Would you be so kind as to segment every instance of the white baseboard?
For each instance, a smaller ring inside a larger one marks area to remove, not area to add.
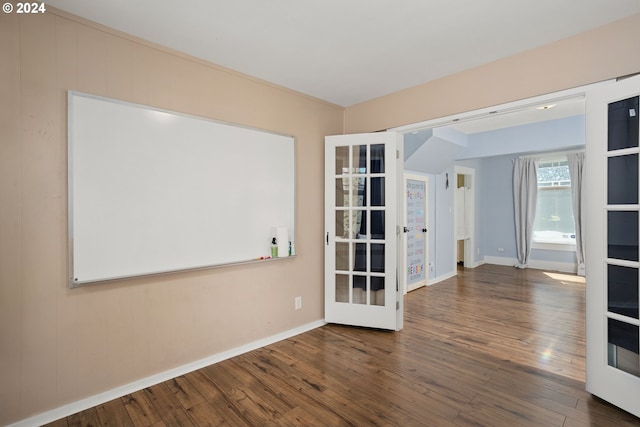
[[[457,275],[457,274],[456,270],[447,274],[439,276],[435,278],[428,281],[427,286],[430,286],[438,283],[448,279]]]
[[[428,280],[427,286],[430,286],[438,283],[448,279],[457,275],[457,271],[454,271]],[[485,260],[480,260],[482,261],[475,261],[471,266],[466,268],[475,268],[481,265],[485,264]]]
[[[178,367],[133,382],[54,409],[11,424],[6,427],[25,427],[38,426],[49,423],[87,409],[140,390],[202,368],[265,346],[281,341],[322,326],[327,323],[323,320],[319,320],[236,348]]]
[[[487,262],[484,259],[479,261],[475,261],[468,267],[466,268],[470,268],[472,269],[480,266],[486,263]]]
[[[528,268],[556,271],[568,273],[577,273],[577,265],[574,263],[568,263],[540,260],[530,260],[528,264]],[[485,258],[485,263],[489,264],[509,266],[514,266],[519,262],[514,258],[487,256]]]

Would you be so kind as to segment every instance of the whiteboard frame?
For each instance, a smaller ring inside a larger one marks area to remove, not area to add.
[[[297,218],[297,164],[296,159],[297,145],[295,136],[209,118],[155,107],[91,94],[69,90],[67,95],[68,109],[68,139],[67,143],[68,151],[67,155],[68,159],[67,171],[68,175],[68,273],[69,287],[73,288],[102,282],[115,281],[139,277],[168,274],[186,271],[192,271],[259,262],[267,262],[286,259],[289,257],[269,258],[267,252],[268,242],[264,242],[265,252],[256,257],[248,257],[231,261],[219,262],[212,261],[208,263],[177,268],[157,269],[129,274],[119,274],[82,280],[76,278],[74,205],[74,196],[78,196],[74,192],[74,145],[75,141],[74,126],[73,99],[77,97],[97,100],[124,106],[138,108],[148,111],[174,115],[178,117],[236,128],[242,130],[262,133],[269,137],[278,136],[291,139],[291,170],[288,174],[292,181],[292,200],[290,201],[292,210],[288,207],[286,211],[291,213],[293,223],[289,230],[289,237],[292,243],[295,243]],[[276,223],[272,225],[272,233],[275,237],[275,227],[281,225],[289,225]]]

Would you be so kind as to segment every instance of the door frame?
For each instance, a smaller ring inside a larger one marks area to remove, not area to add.
[[[475,191],[476,185],[475,168],[456,165],[454,167],[454,173],[457,186],[457,178],[459,174],[465,176],[465,188],[469,191],[466,195],[465,202],[469,201],[469,204],[465,203],[465,210],[464,214],[467,220],[468,230],[468,238],[463,240],[464,248],[464,268],[473,268],[477,266],[474,253],[475,243]],[[455,228],[454,229],[454,272],[457,268],[457,242]],[[454,196],[454,227],[457,225],[458,217],[458,211],[457,200]],[[470,183],[467,182],[467,177],[469,177]]]
[[[603,81],[589,84],[582,86],[505,103],[463,112],[388,129],[388,131],[398,132],[404,135],[409,133],[449,126],[475,120],[492,117],[499,115],[512,113],[533,108],[542,105],[550,104],[572,99],[584,98],[587,92],[596,88],[606,86],[616,82],[615,78]],[[454,246],[453,269],[450,273],[445,273],[446,277],[456,276],[455,238],[455,229],[452,229],[452,239],[454,239]],[[485,263],[482,258],[474,264],[479,265]],[[484,248],[478,247],[481,254],[486,253]]]
[[[387,130],[403,134],[417,131],[425,129],[431,129],[485,117],[489,117],[498,114],[506,114],[546,103],[580,97],[585,98],[588,92],[598,87],[612,84],[616,80],[614,79],[552,93],[528,98],[520,100],[461,113],[402,126]],[[591,313],[587,311],[587,321],[594,321],[591,317],[600,316],[600,313]],[[402,309],[399,314],[402,318]],[[398,187],[401,180],[399,178]],[[402,203],[397,203],[401,207]],[[589,342],[587,338],[587,346]]]
[[[542,95],[535,96],[514,101],[459,113],[396,127],[387,130],[405,134],[427,129],[431,129],[458,124],[468,121],[477,120],[520,111],[544,104],[571,99],[582,98],[585,96],[586,92],[598,87],[608,85],[614,83],[616,79],[611,79],[578,87]]]

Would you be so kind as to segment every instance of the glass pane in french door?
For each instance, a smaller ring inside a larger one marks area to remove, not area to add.
[[[638,180],[629,179],[634,176],[637,177],[639,165],[638,158],[638,153],[626,155],[609,157],[607,166],[608,170],[607,184],[608,204],[638,204]]]
[[[335,292],[335,303],[384,306],[385,282],[385,163],[385,154],[384,145],[367,145],[339,146],[335,148],[336,163],[335,194],[335,263],[336,269]]]
[[[608,365],[633,375],[640,377],[640,327],[638,311],[639,307],[639,276],[640,272],[639,245],[640,240],[638,194],[639,173],[638,160],[640,149],[639,139],[638,96],[610,103],[608,107],[607,181],[607,296],[607,353]]]

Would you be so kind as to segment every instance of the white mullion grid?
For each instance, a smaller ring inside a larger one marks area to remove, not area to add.
[[[607,205],[606,208],[607,212],[610,211],[640,211],[640,205],[638,204],[631,204],[621,205],[615,204],[617,205]]]
[[[640,262],[636,261],[623,260],[619,259],[607,258],[605,260],[606,264],[611,265],[613,265],[625,267],[640,268]]]
[[[345,207],[337,206],[336,201],[338,189],[337,185],[338,179],[342,179],[342,187],[344,186],[344,168],[339,169],[338,171],[334,164],[334,179],[332,185],[334,187],[333,194],[333,218],[332,225],[333,229],[332,232],[334,236],[333,243],[333,272],[332,270],[333,278],[333,290],[334,294],[333,299],[337,302],[337,273],[344,273],[344,271],[338,269],[337,262],[337,250],[339,243],[344,243],[344,236],[338,236],[336,229],[337,217],[340,215],[344,218]],[[334,156],[337,158],[336,150],[341,146],[334,146]],[[344,204],[344,192],[342,188],[341,192]]]
[[[637,274],[640,274],[640,262],[607,258],[605,262],[606,262],[607,266],[610,265],[625,267],[636,268],[637,270]],[[607,305],[606,317],[620,321],[624,323],[640,326],[640,319],[637,319],[616,313],[608,311],[608,303]],[[607,279],[607,288],[608,286],[608,277]],[[608,297],[606,297],[608,301]]]
[[[370,194],[369,188],[367,185],[367,173],[361,173],[360,166],[355,164],[354,159],[354,148],[363,146],[360,144],[355,144],[350,146],[350,170],[349,201],[349,222],[350,226],[349,231],[350,252],[349,293],[349,303],[354,305],[354,277],[365,277],[365,287],[366,301],[368,301],[368,271],[354,273],[356,249],[357,244],[365,244],[365,266],[368,270],[367,241],[357,238],[358,234],[356,228],[355,219],[359,211],[363,215],[367,225],[367,229],[364,234],[368,236],[369,228],[369,222],[367,216]],[[358,192],[361,178],[365,180],[364,182],[366,197],[363,201],[363,206],[354,205]],[[367,171],[368,149],[368,144],[365,154],[365,171]]]
[[[640,327],[640,320],[630,317],[616,313],[607,311],[607,318],[617,320],[624,323],[633,325],[638,326]]]
[[[351,230],[351,210],[350,206],[352,197],[351,193],[352,189],[351,183],[352,163],[352,149],[351,145],[341,147],[346,147],[348,154],[348,163],[346,172],[343,167],[339,174],[336,170],[335,180],[342,179],[342,187],[343,207],[334,206],[334,211],[336,215],[342,215],[343,221],[343,227],[347,234],[347,237],[335,235],[334,242],[334,257],[336,256],[335,252],[338,243],[346,243],[348,248],[347,253],[347,271],[339,270],[335,267],[334,274],[338,273],[347,275],[348,299],[348,303],[352,303],[352,292],[351,288],[352,278],[352,268],[351,268],[353,256],[352,257]],[[348,204],[344,205],[344,188],[345,184],[348,186],[347,195]],[[345,213],[347,216],[347,222],[344,221]],[[334,228],[336,222],[334,217]]]
[[[610,265],[633,268],[637,269],[640,274],[640,261],[635,261],[611,258],[605,258],[605,265]],[[608,311],[608,304],[604,306],[607,307],[606,314],[606,318],[610,318],[615,319],[624,323],[632,324],[640,327],[640,320],[629,317]],[[614,211],[629,211],[631,212],[639,210],[639,205],[609,205],[605,208],[607,212]],[[608,275],[606,281],[607,285],[604,291],[604,295],[605,301],[608,301],[607,291],[608,293]],[[608,232],[606,232],[605,244],[608,246]],[[609,252],[607,247],[605,252]],[[607,230],[606,226],[604,230]]]
[[[353,271],[355,263],[355,246],[353,237],[354,227],[353,221],[354,213],[353,206],[354,168],[355,170],[353,151],[353,144],[349,144],[349,167],[348,172],[349,180],[348,211],[348,234],[349,256],[349,262],[348,266],[349,270],[348,280],[349,298],[348,304],[353,304],[353,286],[354,276]]]
[[[607,286],[605,287],[603,296],[607,302],[606,306],[606,319],[613,319],[628,324],[634,325],[640,327],[640,319],[637,319],[609,311],[608,310],[608,275],[606,281]],[[629,155],[640,154],[640,146],[608,151],[606,151],[604,165],[605,177],[608,177],[608,168],[609,164],[608,160],[611,158]],[[605,186],[605,206],[606,213],[616,211],[620,212],[625,211],[632,212],[636,212],[640,211],[640,204],[606,204],[608,200],[608,195],[607,186]],[[605,260],[606,266],[611,265],[634,268],[640,273],[640,262],[620,259],[606,258]],[[605,253],[608,253],[608,227],[605,227]],[[638,178],[640,187],[640,173]],[[605,326],[605,331],[608,330],[608,326]],[[607,337],[606,342],[609,342]]]
[[[640,153],[640,147],[629,147],[631,148],[615,149],[617,150],[608,151],[606,152],[606,156],[607,158],[611,157],[615,157],[633,154],[637,154]]]
[[[366,274],[365,296],[366,294],[365,302],[367,306],[371,305],[371,238],[371,200],[372,196],[371,177],[371,144],[367,142],[365,153],[365,186],[366,192],[365,209],[362,214],[366,216],[366,222],[367,226],[365,244],[365,255]]]
[[[371,207],[371,212],[381,212],[385,213],[384,222],[384,228],[386,234],[388,226],[387,222],[388,222],[386,214],[387,195],[385,189],[385,202],[382,206]],[[385,261],[383,261],[383,267],[385,267],[387,254],[387,249],[386,240],[384,237],[381,239],[375,239],[371,238],[370,241],[371,244],[382,244],[385,249]],[[387,274],[386,267],[383,273],[377,272],[370,272],[371,277],[379,277],[383,279],[385,288],[385,290],[388,285],[387,280],[386,281]],[[386,178],[386,173],[375,173],[377,174],[372,174],[372,178]],[[373,221],[371,221],[371,226]]]
[[[608,332],[608,319],[613,319],[621,322],[627,324],[633,325],[639,327],[638,335],[640,340],[640,319],[637,319],[608,311],[607,310],[606,316],[607,322],[606,329]],[[607,336],[606,342],[609,343],[609,339]]]

